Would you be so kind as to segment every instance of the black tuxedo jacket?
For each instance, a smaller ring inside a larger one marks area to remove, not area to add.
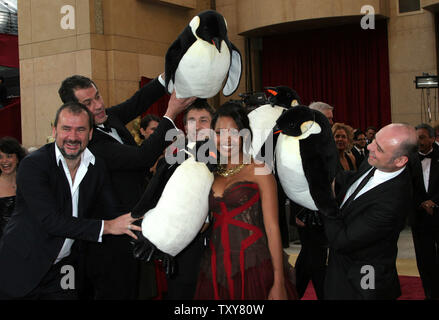
[[[425,227],[435,227],[439,228],[439,208],[434,208],[434,212],[433,216],[429,215],[425,210],[419,207],[421,203],[429,199],[439,206],[439,148],[434,146],[431,155],[432,155],[429,179],[428,190],[425,190],[424,178],[423,176],[422,165],[418,157],[412,160],[411,165],[413,174],[414,196],[414,207],[410,216],[409,222],[412,227],[422,229]]]
[[[56,165],[55,149],[54,143],[46,145],[24,158],[20,163],[17,175],[17,193],[15,210],[0,242],[0,291],[11,297],[20,297],[24,296],[37,286],[53,264],[61,250],[65,239],[69,238],[97,242],[102,224],[101,220],[86,219],[100,211],[106,211],[108,216],[116,217],[116,212],[105,166],[101,159],[96,158],[95,164],[90,164],[87,172],[80,185],[78,205],[78,218],[72,217],[72,203],[70,187],[62,165]]]
[[[356,162],[357,168],[359,168],[364,159],[367,159],[369,152],[367,149],[367,147],[364,148],[364,151],[365,155],[363,156],[360,154],[358,150],[354,147],[352,147],[351,151],[355,158]]]
[[[174,127],[171,121],[165,118],[160,121],[158,126],[154,133],[139,147],[128,130],[125,125],[147,110],[149,106],[155,102],[160,97],[165,94],[165,89],[156,78],[135,93],[133,97],[122,103],[107,109],[108,121],[111,127],[115,128],[124,143],[122,144],[112,137],[96,128],[88,148],[96,155],[104,160],[109,171],[112,186],[115,192],[118,205],[118,209],[120,213],[128,213],[134,206],[140,198],[144,190],[145,177],[147,172],[164,150],[172,141],[165,141],[166,132]]]
[[[325,299],[395,299],[401,294],[399,281],[396,268],[397,244],[400,232],[404,226],[406,217],[411,205],[412,193],[409,171],[405,169],[399,175],[381,184],[361,195],[347,206],[340,210],[338,216],[323,216],[325,229],[330,249],[325,287]],[[367,164],[362,166],[357,174],[343,172],[339,174],[344,186],[338,196],[340,204],[349,186],[365,173],[371,166]],[[362,282],[363,276],[373,276],[374,289],[363,289]],[[373,275],[371,274],[369,265],[373,268]]]

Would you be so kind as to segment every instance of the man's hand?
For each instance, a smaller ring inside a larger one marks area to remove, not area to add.
[[[131,213],[127,213],[116,218],[112,220],[104,220],[104,228],[103,235],[107,234],[118,235],[126,234],[130,236],[135,239],[138,237],[131,231],[133,230],[140,231],[142,230],[140,226],[134,225],[131,223],[143,218],[138,218],[136,219],[131,217]]]
[[[430,200],[427,200],[423,202],[422,201],[421,206],[428,214],[433,215],[433,209],[437,207],[437,206],[434,202]]]
[[[184,98],[178,99],[180,98],[176,98],[176,97],[175,89],[171,96],[168,105],[168,107],[164,116],[166,116],[171,119],[174,120],[178,114],[184,110],[190,105],[197,99],[196,97]]]

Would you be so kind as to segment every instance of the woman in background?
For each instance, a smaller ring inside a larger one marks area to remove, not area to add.
[[[211,124],[216,133],[217,147],[223,163],[215,176],[209,199],[209,209],[213,216],[209,246],[206,250],[201,263],[195,299],[246,300],[279,299],[297,299],[294,270],[288,263],[286,255],[283,251],[279,227],[276,181],[273,175],[261,165],[255,164],[245,152],[251,144],[251,133],[248,116],[240,105],[229,102],[220,107],[214,117]]]
[[[15,206],[16,188],[16,175],[19,162],[23,159],[26,154],[25,150],[24,150],[16,139],[9,137],[0,138],[0,239],[3,234],[4,229],[11,216]]]
[[[357,170],[357,167],[354,155],[350,151],[353,145],[353,129],[349,126],[342,123],[335,123],[332,127],[332,131],[339,154],[340,165],[342,170],[349,171],[353,171]]]

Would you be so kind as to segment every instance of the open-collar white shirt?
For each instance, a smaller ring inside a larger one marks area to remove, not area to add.
[[[95,157],[87,148],[81,153],[80,158],[81,158],[79,166],[76,173],[75,180],[73,181],[68,168],[67,163],[64,157],[61,153],[58,147],[55,142],[55,152],[56,162],[59,167],[61,163],[63,168],[70,187],[72,203],[72,216],[76,218],[78,217],[78,207],[79,193],[80,185],[88,170],[90,164],[95,164]],[[71,248],[74,242],[74,239],[66,238],[64,242],[63,246],[55,262],[56,263],[62,259],[70,255]],[[98,241],[101,242],[102,238],[104,222],[102,221],[101,229]]]

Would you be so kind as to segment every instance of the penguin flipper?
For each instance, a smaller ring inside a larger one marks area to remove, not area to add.
[[[239,85],[242,73],[242,58],[239,50],[231,43],[231,61],[227,81],[223,89],[224,96],[229,96],[233,94],[237,89]]]

